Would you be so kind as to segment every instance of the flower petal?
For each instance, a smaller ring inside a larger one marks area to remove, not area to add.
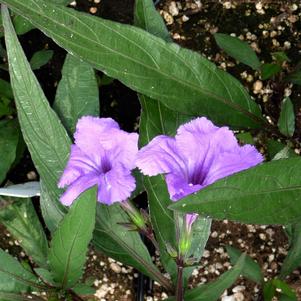
[[[210,121],[204,117],[200,118],[197,118],[179,127],[177,134],[175,138],[177,142],[177,146],[179,150],[188,160],[193,165],[201,160],[206,155],[208,151],[216,153],[221,152],[219,151],[233,150],[233,148],[238,148],[238,144],[233,132],[226,127],[217,127]]]
[[[62,188],[68,185],[69,185],[81,176],[87,174],[91,172],[95,172],[97,169],[95,162],[84,153],[80,148],[75,145],[71,145],[71,147],[70,156],[66,167],[59,181],[58,186],[60,188]]]
[[[185,172],[185,164],[183,160],[179,154],[175,143],[175,139],[167,136],[162,135],[156,137],[150,141],[147,145],[142,148],[138,153],[136,161],[136,165],[145,175],[152,176],[162,173],[167,173],[177,171],[178,173]]]
[[[77,125],[75,135],[75,143],[80,147],[82,151],[89,155],[93,160],[99,164],[101,164],[101,157],[108,155],[113,166],[114,163],[121,163],[126,167],[130,169],[134,168],[134,160],[138,150],[138,133],[128,133],[120,129],[117,123],[112,118],[99,118],[87,116],[80,119]]]
[[[94,185],[98,184],[98,178],[97,174],[88,174],[78,178],[77,180],[72,183],[62,195],[60,199],[60,200],[64,205],[69,206],[73,203],[73,202],[80,194]]]
[[[100,118],[88,116],[84,116],[79,120],[77,124],[76,129],[74,136],[75,140],[75,144],[84,152],[94,158],[94,157],[103,153],[104,149],[103,145],[101,143],[101,139],[104,134],[113,129],[119,129],[119,124],[110,118]]]
[[[222,178],[233,174],[252,167],[262,162],[264,158],[256,149],[254,146],[247,145],[238,148],[235,152],[227,152],[221,153],[213,163],[208,173],[206,180],[205,185],[208,185]]]
[[[131,174],[129,170],[125,168],[121,165],[113,167],[109,172],[104,174],[100,175],[98,185],[99,183],[98,194],[98,201],[105,204],[109,205],[116,202],[120,202],[125,200],[130,197],[131,193],[134,191],[136,186],[135,179]]]
[[[172,201],[177,201],[182,198],[199,190],[204,186],[201,185],[193,185],[188,183],[186,179],[183,178],[181,174],[171,173],[170,173],[165,176],[168,190],[170,197]]]
[[[137,133],[128,133],[124,131],[120,130],[112,130],[107,138],[107,144],[111,139],[111,147],[109,151],[107,151],[113,166],[120,163],[125,167],[131,170],[135,167],[135,159],[138,152],[138,139],[139,137]]]

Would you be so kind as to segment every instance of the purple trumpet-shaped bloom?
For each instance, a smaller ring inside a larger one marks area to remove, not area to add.
[[[254,166],[263,161],[262,155],[258,152],[254,146],[248,145],[240,146],[237,141],[232,131],[225,127],[218,127],[206,118],[197,118],[179,127],[175,138],[163,135],[157,136],[138,152],[136,164],[143,174],[153,176],[160,174],[165,174],[167,185],[171,200],[176,201],[209,185],[222,178]],[[190,227],[196,216],[188,216]]]
[[[70,158],[58,184],[60,188],[68,186],[67,190],[61,197],[61,202],[65,205],[69,206],[82,192],[95,185],[98,185],[98,193],[97,197],[99,202],[109,205],[116,202],[120,202],[127,199],[135,188],[135,178],[131,175],[131,171],[135,166],[135,158],[138,151],[138,135],[135,133],[128,133],[120,129],[118,123],[110,118],[101,118],[85,116],[78,121],[75,134],[74,133],[75,143],[71,147]]]

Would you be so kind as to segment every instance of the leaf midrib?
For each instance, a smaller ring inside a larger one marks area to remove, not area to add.
[[[155,69],[147,65],[143,64],[143,62],[137,61],[123,53],[117,51],[107,47],[100,43],[99,40],[96,43],[95,40],[87,39],[87,37],[79,33],[74,31],[70,31],[80,36],[83,40],[87,40],[93,43],[95,43],[111,52],[115,52],[118,55],[122,56],[132,62],[139,64],[145,68],[152,70],[159,73],[164,76],[173,80],[178,84],[183,85],[192,89],[200,93],[206,94],[232,108],[237,110],[250,118],[258,124],[262,124],[263,120],[259,117],[251,112],[247,111],[247,110],[237,103],[232,102],[217,95],[207,90],[203,86],[200,90],[199,86],[191,84],[190,82],[186,82],[170,75],[163,72],[159,69]],[[63,28],[68,31],[68,27],[59,23],[47,16],[47,15],[43,14],[44,18]],[[55,7],[58,9],[70,15],[69,10],[63,10],[63,7]],[[64,38],[55,34],[56,33],[48,29],[47,32],[52,32],[53,35],[59,37],[59,39],[64,40]],[[76,47],[80,47],[80,45],[68,39],[68,43],[76,45]],[[22,6],[22,3],[16,1],[18,4],[28,10],[27,6]],[[22,11],[17,8],[14,9],[22,15]],[[24,16],[25,18],[30,19],[28,16]],[[105,24],[101,24],[102,26],[107,27]],[[71,14],[71,17],[78,18],[76,17]],[[36,21],[31,21],[32,23],[36,23]],[[36,26],[39,27],[46,28],[43,26]],[[120,34],[116,30],[115,33]],[[182,60],[185,65],[187,63]],[[207,68],[206,64],[202,64]],[[36,14],[38,13],[34,10],[33,10]],[[81,47],[85,50],[87,48]],[[4,0],[3,2],[8,2]],[[104,22],[106,20],[101,20]],[[170,50],[165,48],[165,50]],[[191,70],[191,67],[188,68]],[[121,35],[123,38],[125,37]],[[108,29],[112,30],[111,28]],[[175,53],[172,54],[176,55]],[[246,102],[249,103],[249,101]]]

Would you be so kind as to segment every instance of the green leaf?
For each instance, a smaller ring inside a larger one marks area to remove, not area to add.
[[[32,203],[30,199],[17,199],[17,198],[12,201],[8,201],[5,205],[5,207],[0,210],[0,221],[14,237],[16,239],[20,242],[20,244],[27,254],[27,255],[32,257],[35,262],[40,266],[47,266],[47,259],[48,245],[46,237]]]
[[[5,97],[9,99],[13,99],[14,98],[12,89],[10,83],[2,79],[0,79],[0,95]]]
[[[47,285],[58,286],[59,286],[53,279],[53,274],[52,276],[51,272],[46,269],[42,268],[35,268],[34,270],[37,275],[41,278],[44,283],[47,283]]]
[[[31,286],[36,286],[37,282],[37,279],[34,274],[25,269],[17,260],[7,253],[0,249],[0,292],[28,292]]]
[[[285,53],[286,52],[278,51],[280,52],[275,52],[271,53],[271,54],[273,58],[274,59],[275,59],[277,63],[281,65],[282,64],[286,61],[289,62],[291,61]]]
[[[240,133],[236,134],[236,136],[240,142],[240,143],[245,144],[250,144],[254,145],[255,144],[254,139],[251,133],[249,132],[242,132],[244,133]]]
[[[278,141],[271,139],[269,139],[266,144],[269,157],[268,155],[268,160],[272,160],[278,153],[283,152],[283,149],[286,148],[286,145]],[[294,150],[290,148],[288,152],[288,157],[297,157],[297,155],[294,151]]]
[[[267,281],[269,282],[264,283],[263,289],[264,301],[272,301],[273,297],[275,296],[276,290],[275,286],[274,286],[272,281]]]
[[[282,69],[278,64],[270,63],[272,64],[268,63],[267,64],[263,64],[261,67],[261,76],[262,80],[270,79],[271,78],[275,75],[279,73]]]
[[[49,265],[55,281],[62,284],[60,285],[64,288],[69,288],[75,285],[81,276],[83,271],[83,267],[86,260],[86,254],[88,249],[88,245],[91,239],[95,224],[96,204],[96,188],[92,188],[82,194],[76,199],[54,234],[49,252]]]
[[[293,157],[297,157],[298,155],[288,146],[286,146],[278,152],[272,159],[272,160],[287,159]]]
[[[69,150],[71,142],[65,130],[54,111],[50,107],[48,102],[36,78],[33,73],[21,47],[18,41],[10,20],[8,11],[2,4],[2,13],[5,32],[5,37],[10,71],[11,83],[14,92],[16,104],[18,112],[18,116],[24,139],[31,154],[32,159],[39,174],[48,190],[51,201],[46,205],[54,208],[57,213],[62,218],[66,210],[58,201],[61,191],[57,186],[59,178],[66,164],[69,154]],[[47,221],[53,217],[46,217]],[[43,196],[40,201],[43,202]]]
[[[284,296],[291,298],[288,300],[297,301],[297,298],[295,293],[287,283],[279,279],[276,278],[272,280],[274,287],[281,290],[281,295]]]
[[[253,260],[250,256],[246,255],[245,264],[242,271],[242,275],[251,280],[259,284],[263,283],[263,275],[260,267],[258,263]],[[234,265],[242,254],[243,253],[239,250],[235,248],[230,246],[226,246],[227,252],[230,258],[232,264]]]
[[[83,283],[80,283],[76,285],[73,289],[74,292],[79,295],[94,295],[96,291],[96,289],[90,286]]]
[[[0,184],[5,179],[7,174],[16,158],[16,154],[19,138],[20,133],[18,124],[16,120],[2,120],[0,123],[0,158],[6,158],[0,160]]]
[[[287,80],[293,83],[294,84],[301,85],[301,70],[298,70],[293,73],[288,75],[286,79]]]
[[[293,105],[289,97],[286,97],[283,101],[281,105],[281,109],[280,116],[278,122],[278,127],[280,132],[284,135],[288,137],[292,137],[294,133],[295,129],[295,117]]]
[[[154,2],[151,0],[136,0],[135,4],[134,23],[137,27],[144,29],[150,33],[165,40],[165,41],[172,42],[172,39],[167,28],[166,27],[164,21],[160,15],[156,10],[154,6]]]
[[[51,0],[52,3],[59,5],[64,5],[65,6],[71,3],[73,1],[71,0]]]
[[[129,231],[121,224],[130,222],[128,216],[121,208],[119,204],[114,204],[110,206],[99,204],[97,204],[96,225],[94,235],[93,243],[96,247],[98,249],[106,255],[111,257],[126,264],[134,267],[158,282],[166,288],[170,288],[169,282],[159,271],[153,263],[148,251],[137,232]]]
[[[234,127],[241,127],[260,128],[266,123],[262,116],[258,105],[253,101],[239,81],[218,68],[212,63],[197,53],[180,47],[175,44],[166,42],[138,28],[118,23],[81,13],[74,10],[52,4],[42,0],[3,0],[1,3],[5,3],[28,19],[45,33],[70,52],[91,64],[96,68],[103,71],[110,76],[116,78],[131,88],[147,96],[158,99],[164,104],[170,108],[187,114],[208,116],[217,123],[228,124]]]
[[[93,68],[88,64],[83,62],[69,54],[68,54],[65,60],[62,72],[62,78],[57,89],[55,101],[53,107],[57,113],[66,128],[70,134],[73,134],[77,122],[79,118],[86,115],[99,116],[99,95],[97,82]]]
[[[264,224],[288,224],[301,219],[301,203],[299,202],[301,186],[301,160],[299,157],[269,162],[220,180],[196,193],[185,198],[171,205],[170,208],[183,212],[188,213],[194,212],[218,219],[227,219],[245,223]]]
[[[36,294],[34,297],[35,299],[30,295],[19,294],[11,293],[0,292],[0,300],[3,301],[28,301],[39,300],[43,301],[44,299],[41,298],[36,296]]]
[[[17,35],[21,35],[26,33],[35,28],[28,20],[19,15],[17,15],[13,17],[13,22],[15,30],[17,34]]]
[[[207,284],[201,285],[195,288],[190,290],[185,293],[184,299],[188,301],[217,301],[224,291],[229,287],[234,284],[234,283],[241,274],[245,263],[245,253],[239,259],[234,267],[220,276],[216,281]],[[166,300],[167,301],[173,301],[176,299],[173,297]]]
[[[4,116],[12,115],[14,113],[14,109],[11,104],[11,100],[7,98],[0,95],[0,118]]]
[[[301,265],[301,222],[300,222],[293,225],[292,224],[291,238],[290,242],[291,240],[290,248],[281,268],[280,275],[281,278],[285,278],[287,276],[295,269],[299,266]]]
[[[53,50],[47,50],[43,49],[43,50],[35,52],[32,57],[30,61],[30,63],[32,70],[36,70],[41,68],[41,67],[45,65],[52,59],[53,55]]]
[[[261,64],[257,56],[255,51],[252,49],[248,43],[240,40],[239,38],[230,36],[231,35],[221,33],[217,33],[213,35],[218,46],[222,49],[229,55],[235,59],[246,65],[250,66],[251,68],[255,70],[259,70]]]

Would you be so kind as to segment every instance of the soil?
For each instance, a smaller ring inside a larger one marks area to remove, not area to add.
[[[298,1],[211,1],[183,0],[179,1],[161,0],[157,7],[167,24],[169,30],[176,43],[199,52],[242,81],[256,101],[261,105],[272,123],[277,123],[280,105],[284,95],[291,94],[297,118],[296,129],[292,142],[296,145],[296,152],[299,153],[299,139],[301,132],[301,103],[300,88],[282,83],[280,89],[274,86],[272,81],[262,81],[259,74],[248,67],[235,61],[218,48],[212,34],[218,32],[233,34],[249,42],[256,50],[261,60],[265,62],[272,62],[270,52],[285,51],[292,62],[284,65],[285,72],[290,72],[301,58],[300,34],[301,30],[301,5]],[[199,283],[205,283],[215,279],[231,266],[225,249],[225,245],[232,245],[246,252],[261,265],[266,281],[276,276],[288,249],[288,242],[282,227],[243,225],[226,221],[214,221],[212,228],[212,233],[199,269],[195,269],[189,286],[194,287]],[[129,301],[135,299],[139,274],[131,268],[104,256],[91,249],[85,273],[85,278],[92,278],[97,291],[94,299],[104,301],[108,300]],[[125,130],[131,131],[138,126],[140,107],[136,94],[115,80],[111,85],[100,87],[101,116],[110,116],[116,119]],[[55,51],[53,59],[46,65],[35,72],[50,103],[54,100],[56,87],[61,75],[61,69],[66,53],[38,30],[33,30],[19,38],[29,59],[35,51],[47,48]],[[77,0],[75,8],[95,15],[125,23],[131,23],[133,19],[133,8],[134,0],[105,0],[99,1]],[[225,296],[235,295],[236,300],[261,300],[260,288],[248,280],[241,278],[224,293],[223,301],[228,300]],[[18,183],[34,179],[36,174],[28,153],[25,154],[21,162],[8,174],[7,181]],[[5,234],[0,237],[0,247],[7,250],[20,259],[27,258],[13,238],[1,226],[0,231]],[[301,282],[300,277],[301,269],[297,269],[286,281],[299,292],[299,300],[301,300]],[[159,285],[155,283],[153,291],[148,293],[144,300],[161,300],[166,298],[166,294]],[[255,89],[257,80],[263,83],[261,89]],[[0,76],[7,79],[7,73],[0,71]],[[98,77],[103,75],[98,71]]]

